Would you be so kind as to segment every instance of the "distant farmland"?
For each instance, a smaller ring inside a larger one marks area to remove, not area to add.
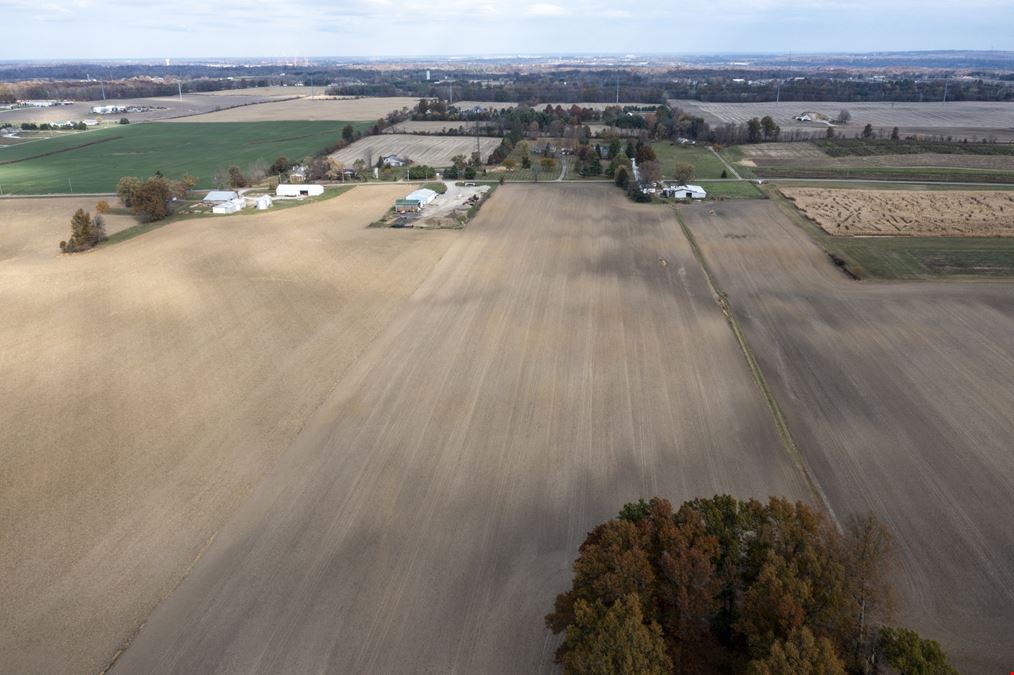
[[[279,154],[298,160],[317,151],[339,138],[345,122],[267,122],[263,123],[170,123],[125,125],[19,145],[0,150],[0,186],[5,194],[35,194],[77,192],[110,192],[122,175],[148,176],[159,170],[169,178],[188,173],[198,178],[198,187],[211,188],[216,168],[236,164],[244,170],[256,160],[273,161]]]

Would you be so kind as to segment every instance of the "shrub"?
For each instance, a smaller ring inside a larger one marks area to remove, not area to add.
[[[116,193],[123,206],[130,208],[133,206],[134,197],[142,182],[137,177],[131,176],[124,176],[117,182]]]
[[[104,200],[102,200],[96,203],[96,211],[98,214],[102,214],[106,213],[110,210],[110,206],[108,202]]]
[[[121,125],[126,125],[130,123],[129,119],[124,117],[120,119],[118,123]]]

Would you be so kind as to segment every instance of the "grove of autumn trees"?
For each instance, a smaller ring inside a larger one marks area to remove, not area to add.
[[[157,174],[143,181],[136,177],[130,176],[122,177],[117,185],[116,194],[124,206],[132,209],[135,215],[147,222],[160,220],[170,215],[172,199],[184,197],[196,183],[196,179],[190,176],[184,176],[180,181],[167,181],[161,174]]]
[[[877,673],[887,666],[901,673],[954,675],[939,645],[906,629],[888,626],[892,613],[892,591],[889,579],[893,557],[893,541],[889,532],[871,516],[849,518],[840,531],[824,515],[801,503],[773,497],[768,503],[718,496],[686,502],[676,512],[665,498],[627,504],[616,518],[596,527],[581,545],[570,590],[557,596],[554,611],[545,617],[548,629],[564,636],[555,656],[567,674],[633,673],[748,673],[752,675],[833,675]]]
[[[103,241],[107,238],[102,215],[91,216],[85,209],[78,209],[71,218],[71,237],[65,241],[61,241],[59,245],[62,252],[71,253],[90,249]]]

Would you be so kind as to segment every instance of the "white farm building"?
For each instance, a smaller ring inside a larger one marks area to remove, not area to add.
[[[679,199],[705,199],[707,195],[706,191],[701,186],[693,185],[680,185],[676,186],[668,186],[663,189],[663,196]]]
[[[276,189],[276,196],[281,197],[292,197],[315,196],[323,195],[324,189],[322,185],[310,184],[279,184]]]
[[[207,194],[202,200],[206,203],[212,203],[212,204],[228,202],[236,199],[240,196],[235,191],[211,190]]]
[[[419,203],[420,207],[424,207],[435,199],[438,193],[433,190],[426,188],[421,188],[412,192],[405,197],[405,201],[415,201]]]
[[[216,214],[230,214],[239,212],[245,205],[245,201],[241,196],[228,201],[217,204],[212,208],[212,212]]]

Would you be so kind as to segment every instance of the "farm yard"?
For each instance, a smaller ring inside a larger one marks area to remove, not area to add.
[[[112,192],[120,177],[125,175],[148,176],[160,170],[166,177],[177,178],[186,172],[198,178],[198,188],[212,188],[216,169],[236,164],[244,170],[256,161],[271,162],[281,154],[298,160],[332,143],[341,136],[342,122],[276,122],[266,123],[179,124],[175,123],[127,125],[14,146],[0,151],[0,184],[5,194],[36,194],[78,192]]]
[[[5,673],[101,672],[165,594],[175,587],[199,552],[294,438],[302,424],[374,339],[404,310],[404,304],[453,242],[455,233],[365,229],[404,190],[394,185],[359,187],[332,200],[243,219],[226,218],[179,221],[135,239],[74,256],[60,256],[56,242],[67,237],[73,209],[94,207],[94,198],[0,199],[0,441],[4,466],[0,474],[0,649]],[[128,216],[112,216],[113,229],[133,221]]]
[[[806,188],[781,188],[781,192],[825,231],[833,235],[944,236],[960,236],[983,237],[1014,236],[1014,192],[964,191],[930,192],[913,192],[894,190],[881,190]]]
[[[680,145],[670,142],[652,142],[651,146],[657,157],[662,169],[664,178],[671,179],[677,162],[688,163],[694,166],[694,180],[703,179],[717,179],[722,178],[722,172],[726,170],[725,164],[706,147],[695,145]],[[733,177],[731,173],[727,173],[727,177]]]
[[[418,99],[409,97],[317,98],[306,96],[296,99],[270,102],[218,111],[213,111],[177,121],[197,123],[234,123],[300,121],[335,121],[374,122],[391,112],[414,107],[418,104]],[[307,88],[298,88],[304,94]]]
[[[45,123],[99,119],[108,124],[116,124],[123,116],[134,122],[178,118],[212,112],[216,110],[236,106],[246,106],[296,96],[300,92],[285,88],[275,88],[289,93],[282,93],[269,90],[248,89],[219,92],[185,94],[181,99],[175,96],[76,102],[70,105],[41,108],[24,108],[9,110],[0,110],[0,122],[20,123],[24,122]],[[146,112],[112,113],[101,115],[91,112],[91,107],[103,105],[149,107],[154,109]]]
[[[377,136],[368,136],[331,155],[347,166],[351,166],[357,159],[367,160],[372,156],[373,165],[383,156],[394,154],[403,159],[408,159],[417,165],[427,165],[439,168],[450,166],[455,155],[470,157],[476,148],[476,138],[467,136],[431,136],[404,134],[385,134]],[[480,136],[479,143],[483,161],[500,143],[500,139]]]
[[[979,140],[993,135],[1003,141],[1014,140],[1014,103],[971,101],[911,103],[813,102],[790,101],[747,103],[720,103],[689,100],[670,100],[670,106],[704,118],[712,126],[730,123],[745,124],[750,118],[771,115],[782,130],[801,130],[823,135],[827,125],[821,122],[797,122],[793,117],[804,112],[816,112],[831,120],[836,119],[842,109],[848,110],[852,116],[847,126],[837,126],[840,133],[850,136],[858,134],[867,123],[888,133],[896,125],[903,134],[950,135],[958,139]]]
[[[1014,295],[1011,283],[856,283],[837,271],[820,248],[772,201],[731,202],[683,209],[682,214],[729,301],[784,413],[806,465],[837,517],[871,510],[894,531],[900,549],[898,621],[942,643],[961,672],[995,672],[1014,660],[1008,627],[1014,620],[1014,534],[1008,524],[1014,510],[1014,459],[1009,451],[1014,422],[1009,412],[1014,406]]]
[[[671,209],[629,203],[617,190],[591,185],[503,185],[453,243],[422,285],[312,416],[271,473],[215,539],[178,589],[158,606],[111,672],[231,670],[397,672],[548,672],[555,645],[546,638],[542,617],[569,578],[574,553],[590,528],[616,512],[617,505],[644,495],[665,494],[676,500],[711,494],[812,496],[792,458],[782,447],[758,389]],[[370,230],[397,240],[406,231]]]

